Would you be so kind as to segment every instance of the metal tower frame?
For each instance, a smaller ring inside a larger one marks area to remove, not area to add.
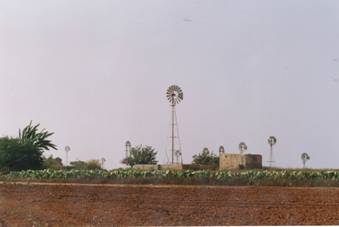
[[[183,93],[180,87],[176,85],[171,85],[167,90],[167,96],[168,100],[171,104],[171,138],[170,136],[171,142],[171,163],[174,164],[175,162],[175,156],[176,152],[175,143],[175,139],[179,140],[178,141],[179,147],[178,153],[181,154],[181,162],[182,164],[182,159],[181,144],[180,140],[178,123],[177,119],[176,110],[176,105],[180,103],[183,99]],[[175,136],[175,131],[177,131],[176,135]]]

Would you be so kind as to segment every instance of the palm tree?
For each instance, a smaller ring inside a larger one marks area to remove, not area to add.
[[[49,150],[51,148],[57,150],[56,145],[55,145],[51,142],[52,141],[47,139],[55,133],[51,133],[44,129],[42,129],[39,133],[38,128],[40,124],[33,126],[32,121],[21,131],[19,128],[19,138],[22,143],[29,143],[33,145],[41,152],[45,150]]]

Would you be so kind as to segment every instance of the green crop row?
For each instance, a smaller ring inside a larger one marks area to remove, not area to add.
[[[253,170],[231,171],[219,171],[205,170],[199,171],[185,170],[181,171],[167,170],[161,170],[145,171],[133,169],[116,169],[108,171],[106,170],[54,170],[46,169],[44,170],[31,170],[7,173],[0,176],[4,180],[63,180],[67,181],[76,180],[88,180],[95,179],[106,180],[109,182],[125,182],[127,181],[136,183],[140,182],[155,183],[201,183],[214,184],[237,185],[287,185],[291,186],[295,185],[320,186],[339,186],[339,171],[335,170],[268,170]]]

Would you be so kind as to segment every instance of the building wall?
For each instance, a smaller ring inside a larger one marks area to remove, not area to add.
[[[248,154],[246,155],[245,156],[245,160],[246,158],[245,164],[246,162],[245,168],[249,169],[253,169],[262,168],[262,156],[260,155],[252,154]]]
[[[163,165],[159,165],[159,169],[162,170],[182,170],[183,168],[184,167],[180,164],[161,164]]]
[[[182,166],[184,171],[185,170],[195,170],[193,171],[202,170],[218,170],[219,168],[219,166],[217,165],[206,165],[190,164],[183,164]]]
[[[262,157],[261,155],[253,154],[228,154],[220,153],[219,160],[219,170],[223,170],[242,169],[247,169],[262,168]]]
[[[253,169],[262,168],[262,156],[255,154],[230,154],[220,153],[219,158],[219,170],[225,170],[248,169]],[[136,165],[132,167],[140,170],[187,170],[185,169],[194,170],[211,170],[215,169],[215,166],[200,165],[184,164],[185,165],[179,164],[165,164],[161,165]]]
[[[219,168],[220,170],[229,169],[239,169],[241,164],[242,166],[244,161],[244,156],[239,154],[220,154],[219,161]]]

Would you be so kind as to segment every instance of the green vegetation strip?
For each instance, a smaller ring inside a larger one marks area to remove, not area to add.
[[[7,181],[17,181],[21,180],[38,181],[67,182],[83,182],[132,183],[146,183],[191,184],[227,185],[265,185],[270,186],[274,185],[281,186],[339,186],[339,170],[261,170],[222,171],[211,171],[207,170],[199,171],[185,170],[181,171],[165,170],[144,171],[132,169],[97,170],[54,170],[46,169],[44,170],[32,170],[12,172],[0,174],[0,180]]]

